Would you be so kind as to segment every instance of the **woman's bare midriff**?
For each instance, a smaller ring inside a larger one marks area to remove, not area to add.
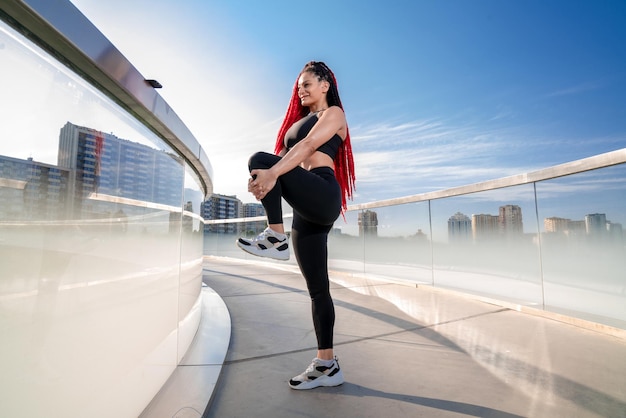
[[[326,154],[319,151],[316,151],[313,155],[301,163],[301,167],[309,171],[315,168],[322,167],[329,167],[334,170],[334,163],[332,159]]]

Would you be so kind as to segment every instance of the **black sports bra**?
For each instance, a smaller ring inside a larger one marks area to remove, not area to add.
[[[318,120],[317,113],[313,113],[306,116],[292,125],[285,135],[285,139],[287,151],[294,147],[296,144],[306,137],[312,128]],[[339,135],[336,134],[327,141],[316,150],[328,155],[333,161],[343,141]]]

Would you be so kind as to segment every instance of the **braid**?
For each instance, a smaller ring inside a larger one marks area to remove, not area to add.
[[[284,119],[278,133],[275,148],[275,154],[279,154],[285,147],[284,142],[284,138],[289,128],[297,121],[307,114],[307,109],[302,106],[298,94],[298,81],[297,79],[294,85],[290,102]]]
[[[347,210],[347,199],[352,199],[355,182],[355,177],[353,156],[348,127],[346,125],[346,136],[334,159],[335,167],[335,175],[342,191],[342,211]],[[308,108],[303,107],[298,96],[298,80],[297,78],[293,88],[291,99],[283,122],[279,130],[275,146],[275,153],[278,154],[285,148],[284,143],[284,138],[289,128],[296,122],[308,113]],[[338,91],[337,82],[334,74],[326,64],[322,62],[311,61],[307,63],[299,75],[305,72],[310,72],[316,75],[319,79],[328,81],[330,85],[327,95],[327,101],[329,106],[339,106],[343,111],[343,106],[340,99]]]

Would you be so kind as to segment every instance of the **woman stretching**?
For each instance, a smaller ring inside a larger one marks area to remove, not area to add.
[[[286,115],[278,134],[275,150],[276,155],[262,152],[255,153],[249,160],[250,179],[247,188],[265,207],[269,226],[254,239],[238,238],[238,247],[251,254],[283,260],[289,259],[288,238],[285,234],[282,216],[281,197],[294,209],[291,236],[295,257],[306,281],[312,304],[313,323],[317,339],[317,356],[303,373],[291,379],[288,384],[294,389],[309,389],[321,386],[336,386],[343,383],[344,377],[333,351],[333,333],[335,313],[330,291],[327,262],[327,238],[335,220],[346,207],[346,200],[352,197],[355,179],[353,158],[348,129],[334,74],[323,62],[312,61],[306,64],[297,79]]]

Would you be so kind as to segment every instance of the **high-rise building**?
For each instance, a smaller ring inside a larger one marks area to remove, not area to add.
[[[607,232],[610,238],[613,242],[621,245],[623,242],[623,236],[624,238],[622,225],[619,223],[615,223],[608,221],[607,222]]]
[[[19,217],[33,219],[86,219],[108,217],[120,212],[122,206],[129,216],[134,211],[144,214],[147,207],[159,206],[179,212],[182,204],[184,168],[180,157],[153,148],[92,129],[67,122],[60,130],[58,160],[58,166],[36,162],[31,159],[21,160],[8,157],[0,157],[0,199],[0,211],[4,220]],[[21,199],[20,207],[24,207],[28,210],[17,212],[15,203]]]
[[[554,217],[545,219],[544,224],[546,232],[562,232],[570,238],[583,238],[597,242],[602,241],[608,242],[621,243],[623,236],[622,225],[618,223],[614,223],[606,219],[606,214],[595,213],[586,215],[584,220],[573,220]]]
[[[75,125],[68,122],[60,131],[58,161],[59,167],[70,170],[69,189],[71,215],[76,219],[101,215],[111,209],[111,202],[126,202],[128,210],[146,208],[146,202],[180,210],[183,204],[183,193],[184,185],[181,181],[184,176],[184,166],[181,158],[175,155],[89,128]]]
[[[366,211],[359,212],[358,216],[359,236],[377,236],[377,225],[378,227],[377,213],[369,210],[364,210]]]
[[[499,208],[498,223],[500,233],[504,234],[506,236],[514,236],[523,234],[523,228],[522,211],[520,207],[516,205],[506,205]]]
[[[555,233],[563,233],[568,232],[571,220],[569,219],[557,217],[544,218],[544,228],[546,232]]]
[[[586,236],[586,228],[585,221],[567,219],[567,218],[554,217],[544,218],[544,228],[547,233],[556,233],[561,234],[570,238],[581,238]]]
[[[259,203],[244,203],[243,206],[243,217],[247,218],[250,217],[265,216],[266,213],[264,207]]]
[[[586,230],[585,221],[583,220],[573,220],[568,223],[568,227],[567,234],[570,237],[582,237],[586,235]]]
[[[498,221],[499,217],[494,215],[486,214],[473,214],[472,217],[472,232],[474,240],[479,241],[490,239],[497,237],[499,232]]]
[[[596,213],[594,214],[589,214],[585,215],[585,223],[586,233],[590,236],[605,236],[607,233],[607,222],[605,214]]]
[[[0,219],[7,221],[12,221],[29,219],[52,220],[59,220],[67,218],[68,187],[69,183],[70,170],[34,161],[31,158],[24,160],[4,156],[0,156]]]
[[[472,236],[472,223],[471,219],[467,216],[459,212],[458,212],[448,219],[448,238],[450,242],[454,242],[465,241],[471,240]]]
[[[243,211],[243,203],[234,195],[230,196],[217,194],[213,194],[203,203],[202,214],[203,218],[208,220],[227,219],[233,219],[242,217]],[[240,223],[224,223],[220,224],[205,224],[205,232],[228,234],[236,234],[240,232]]]
[[[252,218],[266,215],[266,212],[262,204],[258,203],[244,203],[243,206],[243,218]],[[256,235],[263,231],[267,226],[267,222],[264,218],[264,220],[251,221],[247,221],[243,223],[243,232],[247,235]]]

